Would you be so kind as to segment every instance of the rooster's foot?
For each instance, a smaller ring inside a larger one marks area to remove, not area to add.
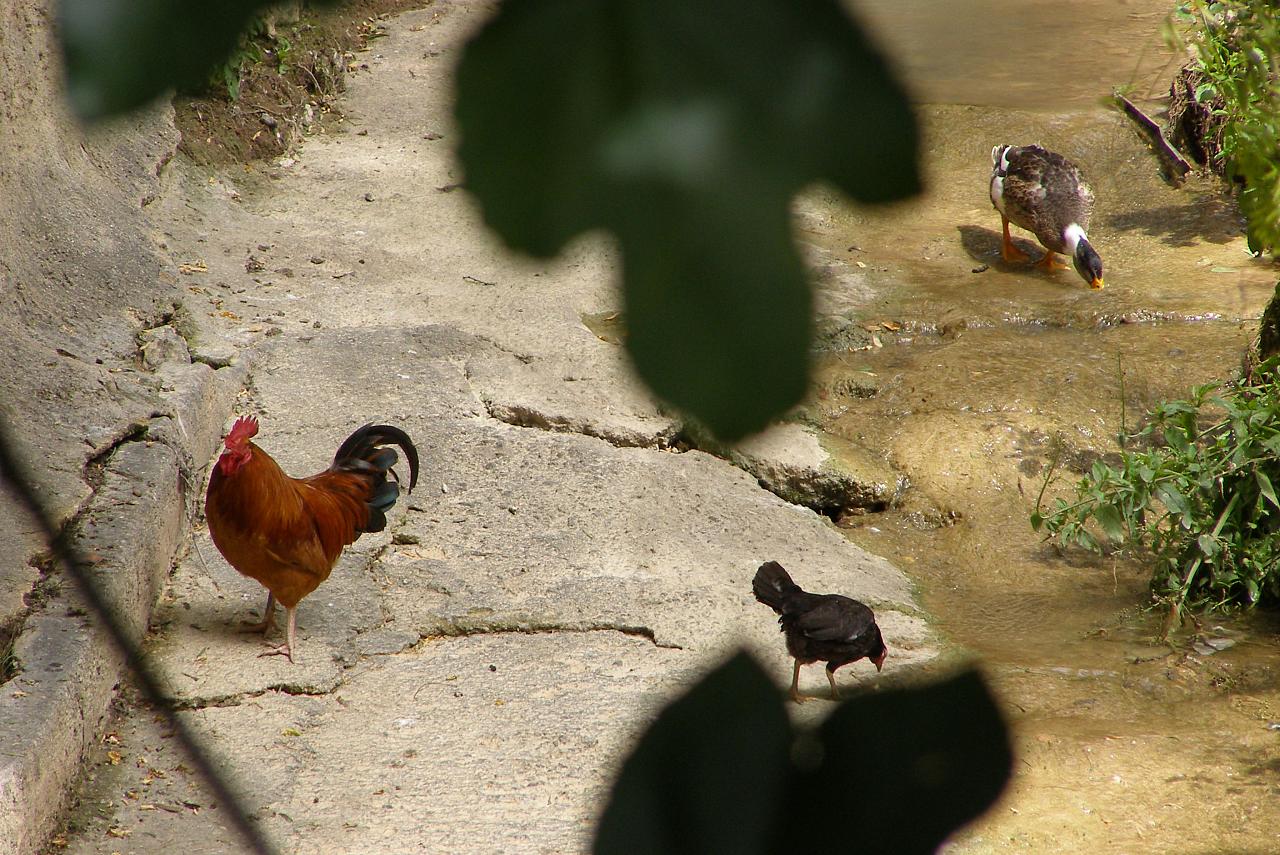
[[[288,658],[291,664],[297,664],[293,656],[290,645],[287,643],[277,645],[268,645],[268,649],[258,654],[259,658],[278,655],[284,656]]]

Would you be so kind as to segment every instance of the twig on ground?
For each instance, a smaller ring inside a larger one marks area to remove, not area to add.
[[[1180,186],[1191,169],[1189,162],[1179,154],[1168,141],[1159,125],[1124,96],[1117,94],[1113,97],[1115,104],[1134,121],[1147,138],[1160,159],[1171,182],[1176,186]]]

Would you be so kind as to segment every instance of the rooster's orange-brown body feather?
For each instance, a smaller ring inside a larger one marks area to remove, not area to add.
[[[211,481],[206,510],[213,540],[228,562],[243,574],[257,580],[275,594],[282,606],[293,607],[328,577],[343,548],[356,540],[364,528],[368,515],[364,504],[369,489],[354,475],[328,472],[302,480],[288,477],[267,453],[250,443],[252,457],[232,478],[219,478],[217,469]]]
[[[296,605],[328,578],[344,547],[355,541],[362,533],[382,530],[387,522],[384,513],[394,503],[399,487],[385,478],[396,459],[395,451],[378,447],[392,441],[404,449],[411,468],[410,489],[416,482],[418,466],[417,452],[403,431],[384,425],[366,425],[345,441],[328,470],[301,480],[287,476],[269,454],[244,437],[233,444],[234,429],[227,441],[228,450],[213,469],[206,498],[206,516],[211,537],[220,552],[235,569],[261,583],[270,593],[263,629],[269,628],[275,599],[289,611],[290,627]],[[281,652],[290,652],[294,641],[291,637]]]

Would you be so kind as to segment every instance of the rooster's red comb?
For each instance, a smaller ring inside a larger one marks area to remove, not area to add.
[[[233,425],[226,438],[224,444],[229,448],[241,445],[257,434],[260,427],[255,416],[249,415],[239,417]]]

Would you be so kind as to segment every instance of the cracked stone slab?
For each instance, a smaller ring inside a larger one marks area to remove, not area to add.
[[[797,423],[784,423],[775,425],[727,450],[727,458],[759,479],[763,486],[787,500],[832,516],[854,509],[880,510],[896,504],[905,486],[905,479],[885,461],[850,443]]]
[[[854,595],[880,610],[882,624],[902,649],[895,667],[933,655],[927,632],[912,603],[908,582],[891,564],[851,545],[825,518],[760,489],[754,478],[723,460],[695,451],[682,454],[614,446],[590,437],[556,434],[480,421],[421,426],[424,436],[438,437],[436,482],[408,502],[410,511],[400,531],[416,542],[391,545],[373,569],[384,591],[390,624],[430,635],[536,628],[607,627],[651,632],[657,643],[695,651],[720,650],[744,640],[780,649],[772,615],[752,598],[749,580],[762,560],[779,559],[808,588]]]
[[[260,620],[268,592],[259,583],[239,574],[222,559],[203,528],[195,536],[193,547],[177,566],[171,585],[157,608],[149,651],[179,706],[190,707],[229,705],[272,691],[306,695],[329,692],[342,683],[344,670],[358,660],[358,636],[381,626],[383,620],[376,587],[367,567],[389,540],[389,534],[365,536],[347,548],[331,576],[299,606],[297,648],[294,663],[279,655],[261,656],[268,649],[261,633],[244,631],[243,622]],[[273,646],[283,640],[284,612],[277,607],[275,629],[267,638]]]
[[[508,631],[609,629],[652,637],[657,644],[716,653],[753,636],[762,649],[780,648],[772,616],[750,596],[750,579],[761,560],[779,559],[815,590],[843,591],[882,609],[883,626],[899,641],[890,669],[932,655],[905,578],[887,562],[850,545],[827,519],[762,490],[749,474],[711,455],[619,447],[595,438],[514,427],[485,416],[470,393],[459,357],[488,347],[484,342],[437,327],[403,330],[328,331],[271,355],[256,376],[257,397],[275,410],[309,415],[283,424],[266,420],[257,441],[296,477],[321,470],[353,424],[376,417],[359,413],[373,383],[379,390],[379,409],[413,437],[423,462],[418,488],[391,511],[388,533],[360,538],[346,553],[331,577],[299,606],[301,666],[276,657],[259,660],[254,642],[234,629],[266,597],[260,585],[232,571],[202,534],[174,577],[172,596],[157,619],[163,630],[157,650],[183,703],[199,705],[274,689],[311,692],[335,685],[368,631],[383,632],[375,651],[418,637]],[[435,399],[413,413],[411,397],[428,391]],[[375,363],[360,360],[375,345],[383,357]]]
[[[237,621],[258,614],[265,591],[227,566],[201,530],[158,611],[152,648],[174,690],[196,721],[211,723],[214,747],[255,800],[253,809],[292,852],[406,851],[426,840],[448,852],[465,838],[477,852],[575,850],[583,845],[623,745],[665,700],[740,644],[754,650],[782,685],[791,670],[774,614],[753,599],[749,580],[762,559],[780,559],[807,588],[855,595],[875,607],[891,650],[886,676],[935,657],[936,644],[912,603],[909,583],[892,565],[851,545],[826,518],[762,490],[753,476],[710,454],[618,446],[587,436],[516,427],[489,417],[467,381],[467,359],[491,345],[443,327],[322,331],[305,342],[287,341],[265,358],[255,376],[255,397],[269,415],[258,441],[294,475],[317,471],[370,405],[413,436],[424,462],[418,488],[398,501],[386,532],[356,541],[331,575],[299,608],[299,665],[259,655],[261,641],[237,632]],[[339,768],[350,800],[336,813],[329,783]],[[875,674],[856,665],[840,673],[842,685],[858,685]],[[807,669],[801,684],[808,691],[826,688],[821,669]],[[502,818],[536,814],[536,831]],[[492,801],[504,805],[494,818],[474,807]],[[284,759],[265,770],[260,757],[279,753]],[[361,359],[374,346],[381,359]]]
[[[252,403],[263,424],[257,443],[270,451],[291,475],[311,474],[327,465],[346,433],[367,421],[391,422],[485,415],[484,407],[467,380],[464,365],[474,352],[493,348],[481,339],[441,326],[323,329],[276,346],[253,377],[258,393]],[[290,457],[295,447],[304,454]]]
[[[164,363],[191,363],[191,354],[185,340],[174,326],[168,324],[144,330],[139,333],[140,344],[139,349],[144,369],[156,371]]]
[[[352,670],[341,687],[325,695],[301,697],[269,692],[234,705],[183,712],[186,721],[211,744],[219,767],[231,769],[250,810],[281,851],[299,854],[446,852],[495,853],[585,851],[607,787],[628,744],[667,699],[701,667],[684,654],[613,632],[488,635],[427,641],[399,655],[376,657]],[[113,789],[140,792],[142,798],[122,800],[110,826],[129,832],[128,852],[237,852],[238,842],[227,830],[226,820],[185,768],[173,743],[148,720],[119,730],[121,763],[102,772],[113,777]],[[122,842],[103,835],[104,854]],[[154,804],[171,804],[180,809],[148,810]],[[148,774],[153,769],[166,770],[162,781]]]
[[[213,368],[224,368],[235,364],[239,357],[239,352],[236,346],[236,337],[227,330],[225,323],[218,323],[214,310],[199,305],[194,301],[183,301],[175,311],[173,324],[184,339],[191,361],[205,364]]]
[[[216,448],[222,439],[222,424],[228,407],[236,398],[248,375],[247,366],[250,360],[243,360],[232,366],[215,370],[208,365],[199,363],[166,365],[161,368],[164,382],[159,395],[168,417],[158,415],[149,422],[147,429],[148,436],[168,443],[171,447],[195,451]],[[184,458],[183,463],[198,471],[205,461]],[[193,492],[200,493],[203,483],[190,485]],[[189,477],[196,478],[194,470]]]
[[[668,445],[679,426],[674,419],[661,414],[622,359],[600,361],[588,366],[548,366],[538,361],[524,361],[509,353],[485,353],[472,358],[467,365],[468,376],[493,417],[509,424],[598,437],[617,445],[656,447]],[[600,395],[601,385],[613,391],[608,396]]]

